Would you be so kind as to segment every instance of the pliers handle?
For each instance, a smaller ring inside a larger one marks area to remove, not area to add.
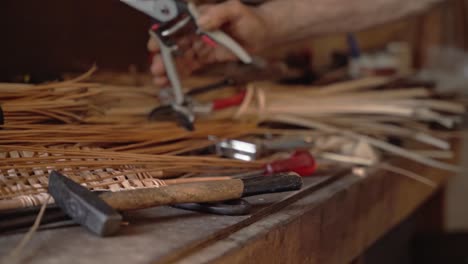
[[[200,28],[197,23],[199,15],[198,11],[193,3],[178,0],[174,0],[179,8],[185,4],[186,8],[185,10],[189,13],[188,17],[178,17],[180,20],[167,29],[166,25],[163,30],[159,25],[154,25],[150,31],[150,35],[158,41],[163,61],[170,84],[172,88],[174,98],[172,104],[172,108],[175,112],[180,110],[179,115],[188,115],[182,119],[192,123],[193,123],[195,118],[193,114],[194,113],[188,114],[191,110],[186,107],[187,101],[183,92],[182,86],[173,57],[174,53],[179,47],[166,39],[185,26],[192,20],[196,25],[198,34],[202,35],[204,42],[211,46],[217,46],[218,43],[223,46],[234,54],[243,62],[247,64],[252,63],[252,57],[235,41],[229,36],[220,30],[212,31],[205,31]],[[188,126],[183,125],[188,129],[193,127],[193,124]]]

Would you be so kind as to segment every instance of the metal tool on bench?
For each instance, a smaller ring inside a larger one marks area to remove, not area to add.
[[[197,102],[191,98],[186,97],[186,110],[193,114],[200,114],[204,115],[209,114],[215,111],[222,110],[231,107],[240,105],[243,101],[246,95],[245,91],[239,93],[229,97],[216,99],[210,102],[202,104]],[[173,111],[173,106],[169,105],[165,105],[167,106],[158,107],[153,110],[149,115],[149,119],[155,121],[157,120],[161,121],[162,120],[167,121],[176,119],[180,122],[187,119],[179,119],[180,113]]]
[[[121,1],[153,18],[157,21],[151,28],[150,33],[159,43],[164,65],[169,79],[173,94],[173,101],[171,105],[160,111],[155,111],[153,114],[157,113],[163,115],[167,115],[169,110],[173,111],[178,122],[184,127],[189,130],[194,130],[195,114],[187,107],[187,103],[173,57],[178,48],[176,41],[178,35],[186,33],[190,26],[195,29],[196,33],[200,35],[205,42],[211,46],[222,45],[233,53],[243,62],[248,64],[252,62],[251,56],[236,42],[222,31],[215,31],[207,32],[198,27],[197,20],[199,16],[197,9],[193,4],[184,0],[121,0]]]
[[[290,158],[272,161],[266,164],[260,169],[232,176],[232,178],[244,179],[261,176],[270,176],[278,173],[293,172],[297,173],[300,177],[308,177],[313,175],[317,167],[316,162],[312,155],[307,151],[302,151],[298,150],[293,153]],[[181,204],[173,206],[173,207],[181,209],[223,215],[244,215],[250,212],[251,205],[243,199],[238,199],[230,201],[218,203],[198,204],[200,203]]]
[[[311,146],[311,139],[308,137],[283,137],[272,140],[263,140],[252,143],[246,141],[234,140],[224,140],[215,145],[217,155],[229,158],[251,161],[256,159],[266,152],[271,151],[282,151],[294,149],[305,149]],[[272,161],[264,165],[262,169],[256,170],[250,172],[232,176],[234,178],[245,178],[263,175],[273,175],[277,173],[292,172],[298,173],[302,177],[312,176],[317,168],[316,162],[313,156],[307,150],[296,150],[289,158]],[[247,214],[251,206],[247,201],[241,199],[227,202],[212,204],[187,204],[172,206],[181,209],[205,212],[209,213],[225,215],[242,215]]]
[[[313,176],[317,168],[315,157],[307,150],[313,145],[311,138],[306,136],[288,136],[276,138],[272,140],[252,140],[248,141],[228,139],[222,140],[215,136],[209,136],[208,140],[213,140],[214,144],[200,151],[203,153],[215,154],[222,157],[246,161],[252,161],[264,157],[266,154],[283,151],[285,152],[294,151],[288,158],[270,161],[257,170],[233,176],[233,178],[239,178],[266,175],[274,175],[275,173],[294,172],[303,177]]]
[[[227,78],[220,81],[200,87],[192,89],[185,94],[185,105],[186,109],[195,115],[205,115],[221,110],[241,105],[246,95],[246,91],[245,90],[230,96],[222,98],[218,98],[206,103],[201,103],[194,99],[194,96],[231,86],[240,84],[246,82],[243,80],[239,81],[232,78]],[[161,89],[160,91],[159,98],[162,105],[152,110],[148,116],[149,120],[154,121],[166,121],[177,120],[181,122],[185,120],[180,118],[178,113],[173,110],[172,101],[172,96],[168,91],[168,89]]]
[[[309,149],[313,146],[313,142],[311,138],[306,136],[286,136],[268,140],[255,140],[249,141],[230,139],[224,140],[216,144],[216,153],[220,156],[235,159],[250,161],[258,159],[266,154],[275,152],[296,150],[303,149]],[[218,140],[214,136],[212,140]]]
[[[115,192],[108,192],[97,195],[57,172],[52,172],[49,178],[49,191],[58,206],[75,221],[84,226],[93,233],[102,236],[108,236],[114,234],[120,229],[122,218],[118,211],[138,210],[157,206],[187,203],[200,203],[226,201],[251,196],[263,194],[299,190],[302,186],[302,178],[295,173],[281,174],[270,177],[258,177],[246,179],[235,179],[219,181],[189,183],[153,188]]]

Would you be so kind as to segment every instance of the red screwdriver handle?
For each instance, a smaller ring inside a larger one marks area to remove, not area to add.
[[[246,94],[245,90],[244,92],[242,92],[233,96],[227,98],[219,99],[213,101],[213,110],[220,110],[235,106],[237,106],[241,104],[245,98]]]
[[[271,163],[265,165],[264,169],[266,175],[271,175],[276,173],[287,172],[293,172],[297,173],[303,177],[312,176],[315,171],[317,167],[316,162],[313,156],[308,151],[300,150],[302,151],[297,151],[288,159],[275,161]]]

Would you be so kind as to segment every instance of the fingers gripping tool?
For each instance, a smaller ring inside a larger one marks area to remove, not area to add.
[[[198,26],[197,21],[199,14],[194,4],[183,0],[121,0],[121,1],[153,18],[155,23],[150,30],[150,35],[156,39],[159,43],[161,54],[166,71],[173,93],[172,103],[159,111],[153,111],[153,115],[159,112],[163,115],[167,115],[168,110],[175,113],[178,121],[188,130],[194,130],[195,115],[189,106],[189,103],[183,92],[182,86],[174,60],[174,58],[179,48],[175,42],[175,36],[184,32],[190,25],[194,26],[196,33],[200,35],[204,41],[211,46],[221,45],[230,51],[235,55],[244,63],[248,64],[252,63],[252,58],[240,45],[229,36],[220,30],[210,31],[205,31]]]

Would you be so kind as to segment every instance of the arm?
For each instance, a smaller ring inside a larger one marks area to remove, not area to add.
[[[271,39],[273,43],[288,42],[316,35],[328,33],[347,32],[351,32],[360,30],[397,19],[422,10],[439,1],[440,0],[290,0],[286,1],[282,0],[273,0],[263,5],[257,9],[261,17],[263,17],[271,30]]]
[[[201,16],[198,22],[201,27],[208,31],[220,28],[237,40],[245,49],[254,54],[262,50],[276,45],[294,41],[309,37],[327,33],[350,32],[359,30],[400,18],[409,14],[420,11],[441,0],[271,0],[258,7],[249,7],[243,4],[238,0],[230,0],[217,4],[200,6]],[[213,49],[196,40],[186,38],[180,44],[186,51],[183,56],[178,58],[178,65],[183,65],[180,70],[183,75],[187,75],[205,65],[217,62],[222,62],[235,59],[233,55],[222,48]],[[149,49],[156,53],[151,69],[155,77],[153,82],[160,86],[168,85],[168,81],[156,41],[150,40]]]

